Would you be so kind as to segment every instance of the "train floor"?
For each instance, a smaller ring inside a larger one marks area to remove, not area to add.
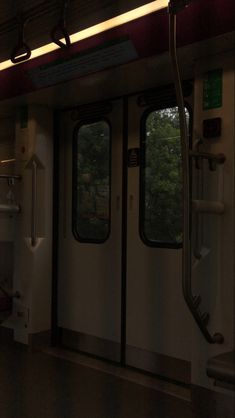
[[[94,360],[82,361],[82,356],[76,361],[71,357],[66,358],[62,352],[49,349],[45,352],[32,353],[19,346],[9,346],[1,343],[0,348],[0,418],[7,418],[193,418],[190,401],[184,389],[176,395],[170,385],[161,386],[153,378],[138,380],[137,373],[128,372],[125,374],[116,372],[121,368],[107,369],[100,367],[101,362]]]

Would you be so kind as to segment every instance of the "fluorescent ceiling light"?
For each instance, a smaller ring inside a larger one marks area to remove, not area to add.
[[[169,0],[156,0],[142,6],[105,21],[70,35],[71,43],[73,44],[77,42],[99,34],[106,31],[122,25],[147,15],[162,9],[168,7]],[[31,55],[30,60],[52,52],[59,49],[60,47],[54,43],[50,43],[32,51]],[[10,59],[1,63],[0,64],[0,71],[4,70],[11,67],[20,64],[13,64]]]

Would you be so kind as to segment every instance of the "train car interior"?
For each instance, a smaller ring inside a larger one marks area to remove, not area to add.
[[[0,5],[0,418],[233,418],[235,411],[235,65],[235,0],[1,0]]]

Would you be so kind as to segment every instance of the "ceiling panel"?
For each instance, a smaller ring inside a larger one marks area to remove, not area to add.
[[[37,11],[41,9],[46,11],[49,9],[55,12],[59,13],[64,0],[0,0],[0,32],[2,27],[10,20],[14,19],[19,13],[27,14],[29,12],[35,16],[35,20],[37,17]],[[81,0],[67,0],[69,3],[68,11],[69,9],[70,18],[75,12],[79,12],[81,14],[81,18],[85,14],[101,11],[103,9],[107,8],[111,9],[116,12],[123,12],[134,8],[151,2],[152,0]]]
[[[25,11],[30,8],[37,6],[41,3],[42,3],[42,0],[1,0],[0,5],[0,24],[5,21],[13,17],[20,11]],[[49,0],[48,3],[50,2]]]
[[[0,0],[0,62],[9,58],[13,49],[17,42],[18,36],[18,24],[16,18],[17,14],[21,12],[30,18],[25,29],[25,38],[31,49],[32,49],[50,42],[50,31],[58,22],[60,15],[62,0]],[[152,1],[153,0],[70,0],[67,20],[69,33],[73,33],[77,31],[105,20],[124,12]]]

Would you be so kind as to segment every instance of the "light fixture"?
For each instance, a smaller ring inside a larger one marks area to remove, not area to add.
[[[93,36],[97,35],[106,31],[120,26],[157,11],[168,7],[168,0],[156,0],[149,3],[127,12],[112,18],[90,27],[75,33],[70,36],[71,45],[78,42]],[[61,47],[52,42],[45,45],[36,49],[32,50],[30,60],[52,52],[59,49]],[[11,67],[15,65],[10,61],[12,60],[8,60],[0,63],[0,71],[4,70]]]

